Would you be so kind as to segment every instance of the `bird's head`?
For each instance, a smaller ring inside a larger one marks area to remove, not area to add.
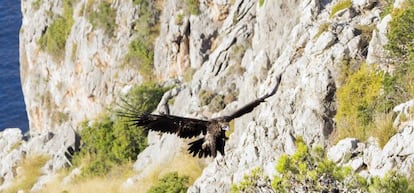
[[[230,129],[229,124],[228,122],[219,122],[220,127],[222,130],[227,131]]]

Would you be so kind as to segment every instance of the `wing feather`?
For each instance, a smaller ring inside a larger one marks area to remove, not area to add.
[[[201,133],[205,134],[207,130],[208,121],[204,120],[190,118],[171,115],[166,115],[146,114],[136,115],[126,114],[125,117],[128,117],[134,126],[141,126],[147,130],[157,131],[165,133],[173,133],[177,134],[180,138],[189,138],[197,136],[201,134]]]
[[[227,116],[225,116],[217,118],[218,119],[222,119],[229,122],[230,121],[243,115],[251,112],[256,107],[261,103],[265,101],[265,99],[269,97],[274,95],[278,89],[279,86],[281,81],[281,76],[280,74],[277,78],[277,84],[271,92],[249,103],[232,113]]]

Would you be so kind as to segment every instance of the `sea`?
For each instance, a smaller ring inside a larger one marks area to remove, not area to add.
[[[2,131],[6,128],[20,128],[24,132],[28,131],[29,127],[21,85],[19,67],[19,32],[22,20],[20,5],[21,1],[19,0],[0,0],[0,131]]]

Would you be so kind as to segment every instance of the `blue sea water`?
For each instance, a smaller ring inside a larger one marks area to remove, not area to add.
[[[19,68],[19,34],[22,18],[20,7],[20,0],[0,0],[0,131],[4,130],[5,128],[16,127],[26,131],[28,130],[28,121],[21,86]]]

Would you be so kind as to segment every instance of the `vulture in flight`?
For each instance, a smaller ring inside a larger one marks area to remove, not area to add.
[[[132,125],[139,127],[143,127],[146,131],[151,130],[166,133],[175,134],[179,137],[184,138],[191,138],[196,137],[201,134],[204,136],[188,144],[189,146],[188,150],[191,155],[200,157],[200,158],[209,156],[216,157],[217,151],[224,155],[225,139],[226,141],[225,131],[229,129],[229,122],[232,120],[250,112],[267,98],[275,94],[280,84],[281,78],[281,74],[277,78],[277,84],[271,92],[247,104],[234,112],[227,115],[206,120],[178,116],[166,114],[140,114],[133,110],[131,106],[123,113],[120,113],[120,116],[127,117],[131,121]]]

